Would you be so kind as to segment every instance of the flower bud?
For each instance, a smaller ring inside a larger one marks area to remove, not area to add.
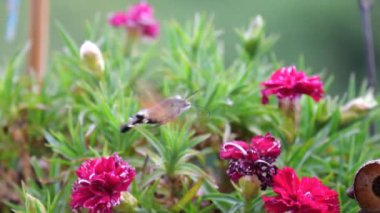
[[[348,124],[360,118],[361,117],[366,115],[373,109],[377,106],[377,102],[373,94],[373,89],[369,90],[365,96],[356,98],[357,99],[352,100],[341,108],[341,124]]]
[[[88,69],[98,74],[99,74],[104,71],[105,65],[104,61],[103,56],[98,46],[94,43],[90,41],[85,41],[82,45],[80,49],[80,56],[82,61],[86,67]]]
[[[255,198],[259,193],[261,187],[261,183],[257,176],[256,175],[253,175],[249,176],[243,176],[243,177],[239,179],[239,186],[240,190],[239,190],[245,199],[246,200],[251,200]]]
[[[120,201],[120,205],[117,206],[113,209],[117,212],[127,212],[131,213],[136,211],[133,210],[137,207],[138,202],[136,198],[131,194],[128,192],[123,192],[121,195]]]
[[[264,21],[261,15],[258,15],[252,20],[248,29],[247,30],[244,35],[244,38],[247,40],[254,38],[262,34],[263,30],[265,25],[264,26]]]
[[[264,38],[264,23],[263,18],[259,15],[258,14],[251,22],[247,30],[241,34],[244,49],[248,55],[252,58],[257,54],[259,47],[261,44]]]

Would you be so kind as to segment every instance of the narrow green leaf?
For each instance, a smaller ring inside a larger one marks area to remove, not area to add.
[[[190,189],[172,208],[173,211],[178,212],[189,202],[196,196],[196,194],[202,185],[203,181],[203,178],[199,178],[198,180]]]

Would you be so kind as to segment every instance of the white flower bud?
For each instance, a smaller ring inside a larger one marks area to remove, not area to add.
[[[263,18],[259,15],[252,19],[247,29],[238,31],[238,33],[240,37],[242,42],[242,46],[245,52],[252,58],[256,56],[259,51],[260,47],[266,42],[266,39],[264,30],[265,26]]]
[[[377,102],[373,94],[373,89],[369,90],[365,96],[356,98],[352,100],[341,108],[341,124],[349,124],[358,119],[366,115],[373,109],[377,106]]]
[[[90,41],[85,41],[82,45],[80,49],[80,55],[81,59],[87,68],[92,71],[99,73],[104,71],[105,65],[104,61],[103,56],[98,46],[94,43]]]
[[[374,92],[371,88],[371,90],[369,90],[365,96],[356,98],[357,99],[352,100],[344,106],[343,105],[342,111],[345,112],[350,112],[361,113],[366,112],[376,107],[378,103],[374,97]]]
[[[257,38],[258,35],[262,33],[264,26],[264,21],[261,15],[257,15],[253,20],[251,20],[250,24],[247,30],[246,30],[244,34],[244,38],[247,40],[249,40]]]

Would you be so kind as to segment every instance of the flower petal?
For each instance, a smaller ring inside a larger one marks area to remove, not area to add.
[[[220,153],[220,158],[223,159],[236,159],[236,160],[248,155],[248,150],[249,146],[246,142],[242,141],[234,141],[232,142],[228,142],[223,144]]]
[[[268,101],[268,96],[272,95],[276,95],[278,99],[287,98],[291,100],[297,98],[303,94],[307,95],[313,98],[314,101],[318,102],[323,96],[324,91],[323,88],[323,84],[319,76],[314,76],[308,77],[305,73],[301,71],[297,71],[295,66],[288,67],[283,67],[275,71],[270,77],[267,81],[261,83],[261,86],[264,87],[261,92],[262,94],[262,103],[267,105]]]

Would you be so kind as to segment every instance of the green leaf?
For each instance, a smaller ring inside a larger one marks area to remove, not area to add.
[[[198,180],[184,196],[175,204],[172,208],[173,211],[178,212],[189,202],[196,196],[196,194],[202,185],[203,181],[203,178],[199,178]]]
[[[56,22],[56,27],[57,27],[59,32],[61,36],[64,41],[64,42],[68,48],[68,49],[72,56],[79,58],[79,48],[76,44],[74,40],[65,29],[63,25],[58,22]]]
[[[146,138],[150,145],[152,145],[159,154],[160,156],[164,156],[165,151],[164,151],[165,149],[161,144],[160,140],[157,138],[155,136],[145,129],[137,126],[137,127],[134,128],[139,132]]]
[[[26,193],[25,196],[25,201],[26,209],[28,213],[46,213],[46,209],[44,205],[41,203],[42,202],[28,193]]]

